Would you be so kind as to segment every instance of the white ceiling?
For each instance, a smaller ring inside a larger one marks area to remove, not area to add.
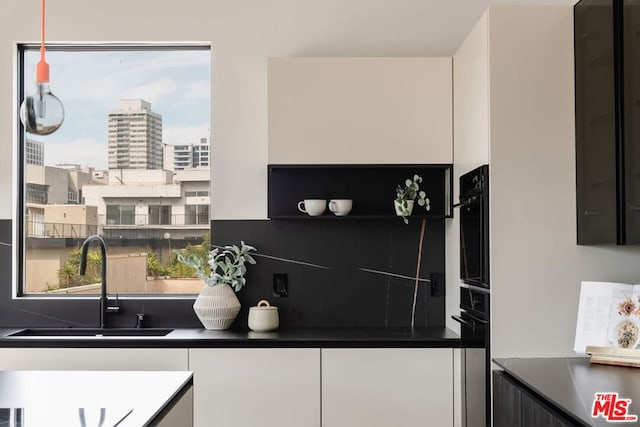
[[[310,46],[303,52],[297,52],[298,55],[320,56],[341,54],[409,56],[448,56],[453,54],[482,14],[490,4],[495,5],[511,4],[516,5],[532,4],[573,6],[578,0],[379,0],[308,0],[302,2],[306,13],[313,13],[321,20],[330,16],[335,19],[334,28],[335,44],[329,42],[333,35],[325,35],[324,41],[316,46]],[[344,39],[345,27],[349,27],[351,39]],[[377,47],[366,48],[374,39]],[[273,4],[285,4],[286,0],[276,0]],[[299,16],[302,7],[294,14]],[[282,10],[283,15],[290,12]],[[374,34],[370,31],[375,28]]]

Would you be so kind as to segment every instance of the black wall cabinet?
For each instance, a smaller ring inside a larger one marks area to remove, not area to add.
[[[575,56],[576,161],[577,183],[577,244],[640,244],[640,1],[606,0],[582,0],[574,6]]]
[[[450,164],[424,165],[272,165],[268,165],[268,213],[270,219],[363,219],[396,218],[393,202],[396,196],[396,186],[418,173],[423,179],[420,189],[425,191],[430,201],[431,208],[428,212],[422,207],[415,205],[412,217],[446,218],[452,216],[452,177]],[[312,217],[298,210],[297,203],[304,199],[353,199],[353,209],[347,216],[337,217],[327,209],[323,215]]]

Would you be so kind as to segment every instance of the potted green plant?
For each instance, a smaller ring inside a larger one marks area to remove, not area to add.
[[[412,179],[405,179],[404,186],[398,185],[396,189],[396,198],[394,201],[395,210],[397,215],[402,217],[405,224],[408,224],[408,218],[412,213],[416,197],[419,206],[425,206],[426,210],[430,211],[430,200],[426,198],[426,194],[424,191],[420,191],[420,185],[423,180],[421,176],[415,174]]]
[[[178,250],[177,255],[178,261],[195,269],[198,277],[206,283],[194,304],[194,311],[206,329],[217,330],[228,329],[235,319],[240,309],[240,304],[235,294],[246,284],[246,264],[255,264],[256,262],[249,252],[257,250],[252,246],[248,245],[241,241],[241,246],[229,245],[222,248],[216,248],[210,251],[208,257],[208,269],[204,263],[203,259],[195,254],[186,255]]]

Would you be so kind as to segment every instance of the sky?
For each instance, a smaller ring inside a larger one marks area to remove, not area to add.
[[[50,85],[52,93],[62,101],[65,109],[65,119],[60,129],[48,136],[28,135],[33,139],[44,142],[45,152],[45,165],[55,166],[60,163],[74,163],[106,170],[108,162],[107,144],[108,134],[108,113],[119,108],[120,99],[143,99],[151,104],[151,110],[163,117],[163,142],[168,144],[195,143],[210,136],[210,68],[211,54],[209,50],[170,50],[164,51],[113,51],[73,52],[47,51],[46,58],[50,66]],[[27,94],[35,93],[35,70],[39,57],[39,50],[29,50],[25,57],[25,89]]]

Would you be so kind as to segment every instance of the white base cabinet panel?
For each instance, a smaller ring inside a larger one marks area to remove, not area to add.
[[[453,426],[453,349],[447,348],[417,349],[322,349],[322,427],[362,426],[373,427],[411,427],[426,426],[440,427]]]
[[[193,389],[192,385],[178,401],[174,403],[170,410],[160,418],[155,420],[152,424],[155,427],[193,427]]]
[[[264,427],[320,427],[320,350],[299,348],[279,349],[190,349],[189,358],[189,369],[194,372],[194,427],[220,426],[229,427],[259,426]]]
[[[169,349],[115,348],[1,348],[0,353],[0,370],[120,370],[159,371],[166,370],[183,371],[188,370],[188,349],[173,348]]]

